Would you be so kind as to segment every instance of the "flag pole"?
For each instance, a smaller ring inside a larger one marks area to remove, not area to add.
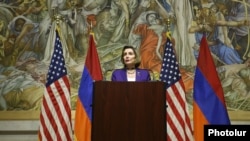
[[[90,34],[93,34],[93,29],[92,31],[93,26],[92,23],[92,19],[90,22]]]
[[[56,30],[58,33],[60,38],[64,37],[63,36],[61,31],[60,24],[63,18],[62,17],[60,14],[59,15],[57,11],[53,17],[53,19],[56,23]]]
[[[92,20],[90,22],[90,26],[89,30],[90,28],[89,35],[92,35],[94,37],[93,27]],[[95,38],[93,38],[93,39],[95,43]]]
[[[171,41],[171,37],[170,26],[171,22],[170,18],[167,18],[166,22],[167,20],[167,30],[166,34],[167,38],[169,38]]]

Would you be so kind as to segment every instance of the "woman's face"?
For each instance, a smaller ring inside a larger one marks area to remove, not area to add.
[[[125,49],[123,53],[123,57],[124,63],[126,66],[134,66],[136,61],[136,56],[134,51],[132,50],[134,49],[129,48],[127,49]]]

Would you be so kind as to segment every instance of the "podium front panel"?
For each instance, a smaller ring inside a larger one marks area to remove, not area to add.
[[[94,87],[93,108],[92,131],[92,141],[166,141],[166,97],[165,95],[166,91],[163,82],[115,82],[103,81],[101,82],[95,82]]]

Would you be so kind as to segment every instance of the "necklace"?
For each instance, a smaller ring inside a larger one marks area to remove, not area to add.
[[[127,74],[134,74],[135,72],[135,70],[131,71],[128,71],[127,69]]]

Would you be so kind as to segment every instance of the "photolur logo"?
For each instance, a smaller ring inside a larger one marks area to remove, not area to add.
[[[204,125],[204,141],[215,141],[217,139],[230,140],[245,141],[249,141],[250,135],[250,125]]]
[[[245,130],[241,131],[243,130],[239,130],[235,129],[232,131],[227,129],[224,131],[219,131],[216,129],[208,129],[208,136],[246,136],[247,131]]]

